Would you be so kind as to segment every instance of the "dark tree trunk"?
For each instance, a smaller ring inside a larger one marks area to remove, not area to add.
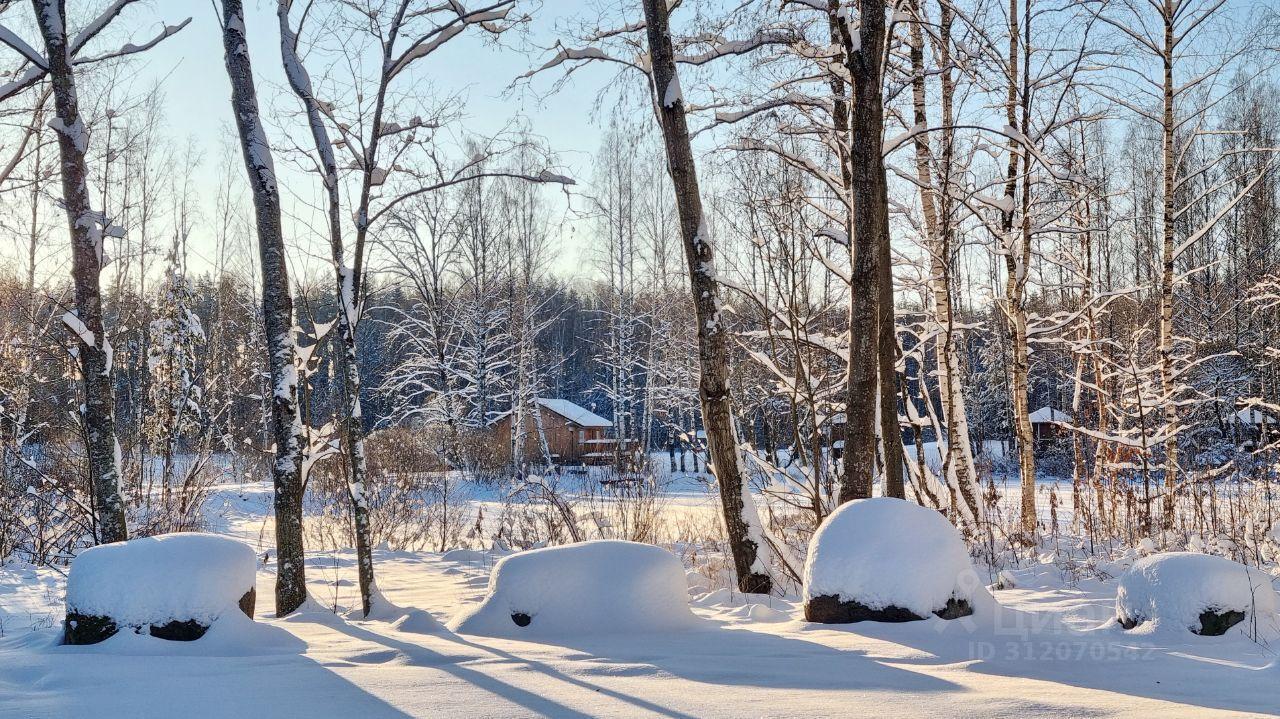
[[[223,0],[222,26],[226,66],[231,85],[232,103],[250,187],[253,193],[262,277],[263,310],[272,387],[271,427],[275,443],[275,461],[273,467],[275,526],[277,553],[276,612],[279,617],[295,611],[306,599],[302,517],[303,486],[301,472],[302,429],[298,413],[298,392],[293,333],[293,311],[281,223],[280,201],[271,152],[260,117],[249,55],[241,0]]]
[[[700,374],[699,395],[708,446],[708,459],[719,485],[725,527],[740,592],[769,593],[773,587],[762,555],[762,532],[742,467],[734,425],[729,377],[729,349],[724,317],[720,315],[719,287],[714,274],[715,255],[704,219],[695,164],[685,116],[685,106],[679,92],[666,0],[644,0],[655,107],[660,121],[676,202],[697,324]]]
[[[33,0],[33,7],[45,46],[54,98],[55,128],[60,152],[64,207],[67,215],[72,249],[72,272],[75,300],[75,316],[81,328],[73,327],[80,339],[77,346],[84,393],[83,423],[98,541],[104,543],[127,540],[128,534],[124,504],[120,487],[119,447],[115,434],[111,346],[104,327],[99,275],[104,265],[103,218],[92,210],[87,181],[86,156],[88,133],[79,114],[74,73],[67,40],[64,2]]]
[[[852,220],[851,250],[852,254],[849,367],[843,478],[839,494],[840,502],[871,496],[876,460],[876,411],[880,396],[881,347],[885,339],[880,327],[884,314],[879,306],[885,297],[882,285],[891,268],[883,266],[889,250],[887,192],[882,151],[883,115],[881,62],[883,53],[885,25],[883,0],[859,0],[859,42],[854,42],[846,24],[840,24],[846,63],[854,88],[850,126],[850,157]],[[885,438],[886,446],[897,439],[897,433]],[[886,288],[891,305],[892,283]],[[896,427],[896,400],[894,404],[893,423]],[[899,462],[897,482],[902,485]]]

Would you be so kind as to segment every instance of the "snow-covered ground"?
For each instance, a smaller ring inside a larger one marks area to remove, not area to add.
[[[320,607],[355,604],[351,553],[317,553],[309,558],[308,575],[315,606],[284,621],[272,618],[273,565],[258,568],[258,623],[240,623],[190,644],[122,634],[97,646],[69,647],[56,645],[65,581],[56,570],[14,565],[0,567],[0,717],[396,717],[657,716],[661,717],[992,716],[1189,716],[1260,715],[1280,712],[1276,651],[1232,632],[1222,637],[1197,637],[1188,633],[1126,634],[1113,621],[1116,580],[1071,583],[1050,563],[1011,573],[1016,588],[994,592],[1000,607],[991,617],[901,624],[812,625],[802,622],[796,599],[744,597],[725,589],[703,592],[698,574],[690,577],[694,625],[677,631],[545,634],[526,640],[451,633],[444,624],[482,602],[498,552],[464,550],[441,554],[379,550],[375,555],[380,587],[388,602],[369,620],[355,620]],[[271,537],[266,485],[247,485],[220,492],[212,504],[224,520],[215,530],[257,546]]]

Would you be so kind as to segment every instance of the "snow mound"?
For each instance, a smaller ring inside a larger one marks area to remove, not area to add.
[[[1163,629],[1189,630],[1195,634],[1219,635],[1235,624],[1249,633],[1273,637],[1277,632],[1276,619],[1277,597],[1268,574],[1222,557],[1188,552],[1158,553],[1138,560],[1120,577],[1116,600],[1116,620],[1128,630],[1142,625],[1143,631],[1154,632]]]
[[[812,537],[805,566],[803,596],[807,620],[834,623],[864,620],[897,621],[926,618],[936,613],[947,618],[961,616],[994,603],[972,566],[963,538],[941,513],[901,499],[883,497],[847,502],[831,514]]]
[[[441,560],[449,562],[472,564],[485,562],[488,557],[485,553],[471,549],[454,549],[446,552],[441,556]]]
[[[490,576],[486,597],[479,605],[455,618],[448,627],[455,632],[491,636],[513,636],[643,632],[672,630],[690,627],[695,620],[688,606],[688,593],[683,565],[673,554],[659,547],[626,541],[600,540],[532,550],[501,558]]]
[[[202,533],[175,533],[92,547],[80,553],[72,564],[66,585],[66,611],[71,614],[110,618],[118,628],[158,626],[177,621],[192,621],[208,626],[224,614],[239,612],[239,601],[256,586],[256,556],[246,544],[225,537]]]

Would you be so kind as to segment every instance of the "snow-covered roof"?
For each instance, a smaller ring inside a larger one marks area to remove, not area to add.
[[[538,404],[582,427],[596,427],[607,428],[612,426],[611,422],[568,400],[555,398],[537,398]]]
[[[1030,422],[1034,424],[1039,423],[1056,423],[1060,422],[1071,423],[1073,420],[1071,416],[1061,411],[1046,406],[1034,411],[1030,413],[1029,418]]]
[[[1235,415],[1237,421],[1243,424],[1250,425],[1262,425],[1264,422],[1268,424],[1276,424],[1275,419],[1260,410],[1256,408],[1246,408],[1238,411]]]

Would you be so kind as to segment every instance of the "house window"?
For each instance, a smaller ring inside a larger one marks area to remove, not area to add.
[[[578,435],[578,440],[580,444],[585,443],[586,439],[586,434],[585,430],[579,430]]]

